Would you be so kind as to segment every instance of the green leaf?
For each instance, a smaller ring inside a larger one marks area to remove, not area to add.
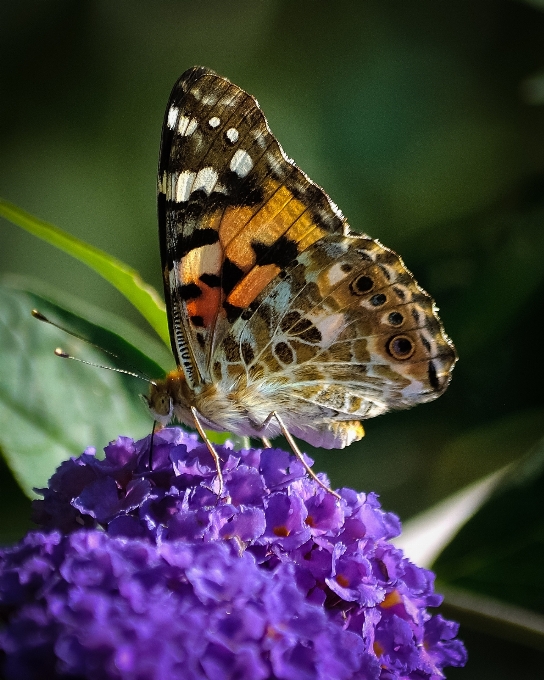
[[[249,448],[251,444],[249,437],[236,435],[229,432],[218,432],[211,430],[205,430],[207,438],[209,439],[212,444],[222,445],[229,441],[233,445],[235,449]]]
[[[78,334],[90,342],[110,353],[107,359],[108,364],[122,369],[137,370],[152,379],[160,378],[175,366],[170,348],[165,346],[156,336],[152,337],[125,319],[97,307],[92,304],[44,282],[27,277],[8,275],[0,279],[9,289],[16,289],[29,295],[35,308],[51,317],[51,321],[64,326],[68,332]]]
[[[544,652],[544,587],[541,578],[544,547],[544,438],[519,464],[512,464],[466,488],[406,523],[401,536],[394,543],[404,550],[410,559],[421,566],[432,566],[438,577],[437,590],[446,597],[440,611],[444,616],[459,621],[463,627]]]
[[[404,523],[402,533],[394,542],[416,564],[420,566],[430,568],[434,561],[466,522],[483,506],[511,467],[506,466],[500,470],[466,487]]]
[[[528,609],[511,605],[492,598],[476,594],[472,592],[450,587],[445,587],[440,582],[438,589],[446,597],[441,607],[441,615],[460,622],[462,626],[483,632],[488,635],[535,649],[541,652],[544,651],[544,616],[536,614]]]
[[[148,390],[143,382],[110,371],[97,369],[72,361],[60,359],[54,355],[53,349],[60,345],[71,354],[99,364],[112,363],[112,359],[83,342],[31,317],[30,311],[36,304],[36,296],[1,286],[0,291],[0,434],[0,446],[18,482],[27,495],[32,496],[32,487],[43,487],[58,464],[72,455],[79,455],[86,447],[93,446],[99,451],[112,439],[120,435],[139,438],[151,433],[152,422],[137,394]],[[117,344],[118,351],[127,353],[137,365],[141,358],[137,350],[104,329],[92,328],[93,324],[80,320],[82,330],[110,346]],[[53,304],[43,310],[53,316],[61,312]]]
[[[508,475],[489,500],[471,520],[467,523],[439,557],[434,566],[439,578],[448,585],[508,603],[544,615],[544,582],[542,578],[542,565],[544,561],[544,438]]]
[[[0,447],[0,545],[3,546],[11,544],[17,541],[29,530],[33,528],[30,521],[31,514],[30,499],[23,492],[21,488],[14,478],[6,462],[1,455],[1,445]]]
[[[86,264],[108,281],[128,299],[144,317],[168,347],[170,342],[164,305],[160,299],[155,289],[144,282],[136,271],[112,256],[99,249],[28,213],[7,201],[0,199],[0,215],[38,237],[78,259]]]

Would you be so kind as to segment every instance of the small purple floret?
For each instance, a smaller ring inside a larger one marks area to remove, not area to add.
[[[217,447],[222,463],[225,490],[218,499],[215,467],[205,446],[178,428],[167,428],[154,436],[152,462],[149,468],[150,438],[135,442],[123,436],[106,447],[104,460],[89,451],[60,465],[33,511],[40,530],[28,534],[17,546],[0,551],[0,608],[6,625],[0,634],[6,680],[57,678],[140,680],[184,679],[191,680],[395,680],[439,680],[446,666],[463,666],[467,658],[463,643],[456,639],[457,625],[427,611],[442,601],[434,591],[434,574],[411,563],[389,540],[400,533],[399,518],[382,510],[376,496],[343,489],[341,502],[305,475],[304,468],[292,455],[277,449],[235,451],[227,445]]]

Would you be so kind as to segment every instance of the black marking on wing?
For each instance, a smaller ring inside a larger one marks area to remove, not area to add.
[[[254,357],[254,352],[250,342],[244,341],[241,346],[242,357],[243,357],[245,363],[249,365],[253,361]]]
[[[216,230],[209,228],[199,229],[193,231],[189,236],[185,236],[179,233],[170,255],[173,260],[180,260],[193,250],[200,247],[208,245],[213,245],[219,241],[219,235]]]
[[[432,388],[435,390],[439,389],[440,385],[437,374],[436,367],[433,361],[429,361],[428,372],[429,382]]]
[[[277,357],[285,364],[291,364],[294,358],[292,350],[287,343],[283,342],[277,342],[274,347],[274,351]]]
[[[225,158],[210,157],[209,166],[218,170],[218,177],[217,184],[226,189],[220,191],[212,190],[209,195],[203,189],[193,190],[185,201],[168,200],[166,206],[168,210],[177,213],[179,221],[199,217],[205,211],[223,209],[230,206],[236,207],[241,206],[253,207],[263,202],[264,198],[263,190],[254,177],[250,176],[242,178],[229,169],[222,168],[225,162]],[[201,162],[201,166],[208,167],[206,163]],[[195,173],[200,169],[196,167]]]
[[[211,288],[219,287],[221,284],[221,278],[215,274],[205,273],[200,276],[200,281],[206,285]]]
[[[244,309],[234,305],[226,301],[223,303],[223,307],[227,316],[227,320],[232,324],[241,316],[244,311]]]
[[[240,356],[239,347],[237,342],[231,335],[227,335],[223,341],[223,345],[225,352],[226,359],[230,362],[235,362],[239,361]]]
[[[386,303],[387,299],[386,295],[382,293],[381,293],[373,295],[370,299],[370,303],[374,306],[381,306]]]
[[[226,258],[223,263],[222,270],[221,284],[226,296],[228,295],[244,276],[244,272],[234,263],[228,258]]]
[[[202,295],[202,291],[197,284],[193,283],[189,283],[178,286],[178,294],[181,299],[185,301],[198,298]]]
[[[203,327],[204,325],[204,321],[202,316],[198,315],[194,315],[189,318],[195,327]],[[197,334],[197,339],[202,338],[202,334]],[[200,341],[199,344],[201,344]]]
[[[397,286],[393,286],[393,289],[394,291],[401,300],[405,300],[406,295],[405,294],[404,290]]]
[[[286,267],[297,258],[298,254],[297,243],[283,235],[271,246],[254,241],[250,244],[256,255],[256,263],[260,266],[272,264],[276,265],[282,269]]]

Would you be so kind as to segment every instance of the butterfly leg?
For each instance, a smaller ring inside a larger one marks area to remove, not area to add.
[[[191,405],[191,411],[194,423],[197,430],[204,443],[205,443],[214,461],[219,481],[219,485],[218,496],[222,496],[224,488],[224,482],[221,467],[221,462],[219,456],[206,434],[199,420],[197,410]]]
[[[341,496],[334,491],[319,479],[310,466],[306,462],[302,453],[277,412],[273,411],[267,418],[263,426],[265,426],[273,416],[276,419],[280,426],[281,432],[289,444],[296,457],[297,457],[305,469],[307,473],[317,484],[337,498],[341,500]]]
[[[261,440],[264,448],[272,448],[272,445],[269,439],[265,437],[261,437]]]
[[[158,428],[159,423],[155,420],[154,420],[151,434],[149,454],[149,458],[148,462],[150,472],[152,469],[153,452],[154,442],[154,436],[156,431],[158,431],[159,427]]]

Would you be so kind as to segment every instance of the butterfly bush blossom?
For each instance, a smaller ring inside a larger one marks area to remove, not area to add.
[[[382,510],[376,496],[342,488],[340,501],[306,476],[299,460],[279,449],[233,451],[228,444],[217,448],[223,462],[224,492],[219,499],[216,472],[206,447],[179,428],[167,428],[154,436],[150,470],[150,438],[138,441],[122,437],[108,446],[101,461],[92,449],[61,464],[33,509],[40,529],[29,533],[18,545],[0,552],[0,607],[5,625],[0,631],[6,679],[42,678],[231,680],[442,679],[445,666],[462,666],[467,658],[462,642],[456,639],[458,625],[426,610],[440,604],[442,598],[433,592],[434,573],[413,565],[389,540],[401,532],[398,517]]]

